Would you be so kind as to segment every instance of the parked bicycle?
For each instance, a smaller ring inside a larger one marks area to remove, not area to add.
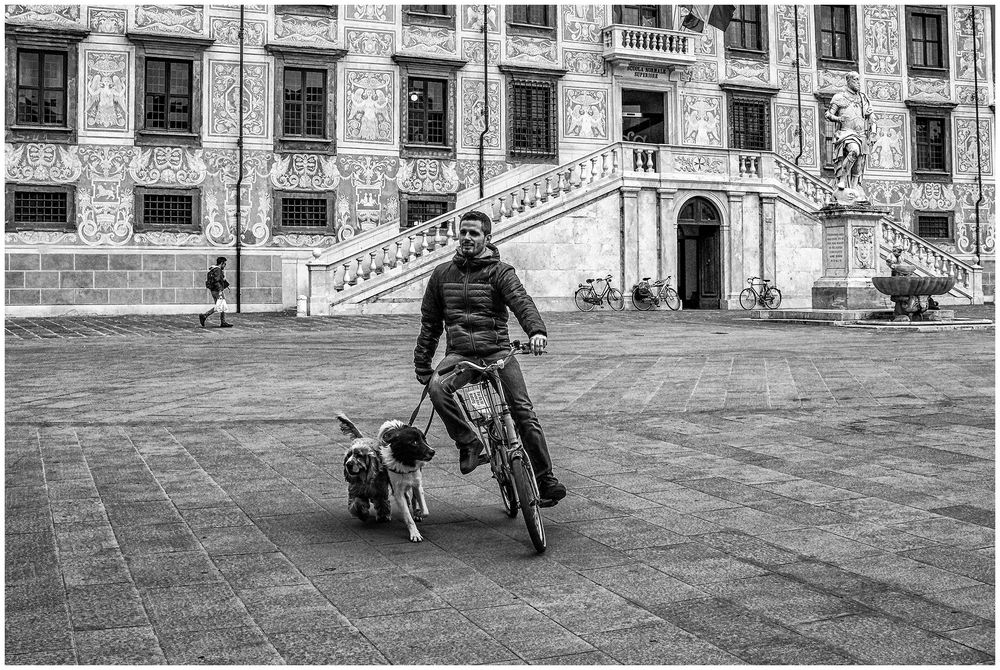
[[[480,366],[470,361],[461,362],[442,378],[443,388],[455,395],[469,423],[477,429],[485,446],[485,455],[491,466],[493,477],[498,483],[505,511],[510,518],[515,518],[520,508],[533,546],[539,554],[546,550],[546,539],[543,521],[539,508],[541,500],[532,465],[514,424],[500,379],[499,372],[514,355],[530,352],[530,345],[523,345],[515,340],[506,356],[486,366]]]
[[[742,308],[746,310],[751,310],[759,304],[766,309],[777,309],[781,302],[781,292],[775,287],[771,285],[771,280],[758,277],[751,277],[747,281],[750,286],[742,291],[739,297],[739,301]],[[762,287],[758,292],[757,285]]]
[[[619,311],[624,310],[624,298],[620,290],[611,287],[611,282],[613,275],[609,274],[603,279],[586,278],[586,284],[581,283],[574,295],[575,304],[581,311],[588,312],[593,310],[598,305],[602,307],[605,300],[612,310]]]
[[[650,284],[650,277],[644,278],[633,286],[631,292],[631,301],[636,310],[646,311],[658,306],[662,303],[672,310],[679,309],[681,302],[678,294],[670,285],[671,275]]]

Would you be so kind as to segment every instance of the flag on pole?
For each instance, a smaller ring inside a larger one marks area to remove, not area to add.
[[[706,23],[724,32],[727,28],[736,9],[736,5],[683,5],[689,10],[682,23],[684,27],[696,32],[703,32]]]

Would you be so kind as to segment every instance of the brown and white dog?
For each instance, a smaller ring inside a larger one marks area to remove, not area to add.
[[[387,479],[393,498],[407,528],[411,542],[419,542],[423,539],[414,522],[429,515],[422,484],[422,468],[434,455],[434,450],[428,445],[424,436],[418,429],[397,420],[388,420],[380,427],[376,438],[365,438],[351,420],[343,415],[337,415],[344,432],[356,438],[345,456],[345,479],[348,474],[348,458],[355,449],[377,451],[381,457],[382,471]],[[388,512],[383,517],[379,512],[379,520],[389,520]],[[355,516],[353,502],[349,502],[349,508]]]

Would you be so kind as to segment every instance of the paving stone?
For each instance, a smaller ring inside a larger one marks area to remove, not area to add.
[[[976,581],[929,565],[893,554],[881,555],[840,562],[840,565],[845,569],[885,583],[892,586],[920,594],[924,594],[978,585]]]
[[[935,543],[931,540],[907,533],[895,527],[860,522],[842,524],[824,525],[822,530],[889,552],[899,552],[933,545]]]
[[[950,517],[989,528],[995,528],[995,515],[994,511],[970,505],[954,505],[952,506],[940,507],[927,510],[934,513]]]
[[[435,596],[460,611],[504,604],[516,601],[518,596],[491,580],[489,576],[475,572],[471,572],[466,568],[445,568],[432,570],[422,570],[412,574],[414,579],[432,591]]]
[[[308,631],[314,629],[323,629],[339,626],[350,627],[350,621],[312,584],[303,584],[238,590],[237,594],[258,626],[267,634],[291,631]]]
[[[267,516],[255,520],[256,525],[267,536],[269,540],[279,547],[313,544],[324,544],[334,542],[357,540],[358,535],[345,524],[338,522],[330,513],[308,513],[295,515]],[[343,507],[346,513],[346,502]]]
[[[965,576],[980,582],[991,584],[995,584],[995,561],[993,557],[985,557],[961,548],[946,546],[934,546],[909,551],[899,552],[899,555],[961,575]]]
[[[52,501],[50,505],[53,523],[61,524],[72,523],[107,523],[107,517],[103,503],[97,499],[84,498],[78,499]]]
[[[759,537],[764,541],[784,548],[799,554],[838,564],[842,561],[883,554],[882,550],[872,546],[853,541],[818,528],[803,528],[794,530],[763,534]]]
[[[573,654],[561,656],[548,657],[532,661],[528,661],[528,664],[535,665],[611,665],[615,664],[615,660],[603,652],[597,651],[578,654]]]
[[[74,637],[79,656],[79,663],[85,665],[142,665],[165,664],[166,660],[160,647],[155,633],[150,626],[133,627],[78,631],[74,633]]]
[[[696,538],[698,542],[750,563],[770,566],[791,563],[799,560],[799,555],[779,547],[760,538],[734,531],[720,531],[700,534]]]
[[[856,492],[829,486],[805,479],[797,479],[788,481],[760,483],[755,486],[778,495],[808,503],[820,503],[864,497]]]
[[[984,623],[983,619],[965,612],[949,607],[920,596],[896,591],[859,594],[853,598],[867,607],[904,621],[916,627],[935,632],[944,632]]]
[[[241,602],[226,583],[217,584],[211,583],[165,588],[147,588],[140,591],[148,614],[158,632],[165,631],[190,631],[249,626],[252,622]]]
[[[567,528],[619,551],[623,551],[645,547],[651,547],[682,543],[688,541],[686,537],[640,519],[623,517],[612,519],[603,519],[566,523]]]
[[[588,581],[544,585],[536,585],[515,589],[516,593],[528,604],[577,635],[602,631],[614,630],[659,622],[659,618],[606,589]]]
[[[690,542],[683,544],[634,550],[627,553],[648,565],[689,584],[696,586],[708,583],[766,574],[766,570],[696,542]]]
[[[97,551],[119,549],[118,541],[110,525],[106,523],[81,523],[77,524],[56,524],[55,529],[55,536],[60,555],[81,553],[86,554]],[[11,552],[10,543],[6,551]]]
[[[991,656],[995,656],[995,628],[993,624],[984,624],[971,627],[949,631],[943,634],[947,637],[972,648],[986,653]]]
[[[781,530],[793,530],[801,528],[806,524],[792,521],[748,507],[738,507],[734,508],[693,512],[697,517],[711,522],[722,528],[740,531],[750,535],[759,536]]]
[[[656,625],[597,633],[583,636],[585,640],[610,656],[619,664],[640,665],[705,664],[717,664],[721,665],[742,664],[740,659],[707,642],[696,637],[672,624],[664,622]]]
[[[646,609],[660,604],[701,598],[705,598],[705,592],[646,565],[635,564],[580,571],[582,575],[612,592]]]
[[[386,571],[380,571],[363,575],[354,574],[316,577],[313,582],[333,605],[351,619],[409,612],[419,612],[447,607],[447,603],[433,593],[430,589],[414,576]]]
[[[434,664],[453,664],[459,661],[471,664],[489,664],[517,659],[515,655],[462,615],[449,608],[425,612],[416,617],[411,614],[398,614],[359,619],[356,624],[360,631],[391,663]]]
[[[367,546],[344,542],[301,545],[283,547],[282,552],[296,568],[308,578],[323,575],[344,574],[375,571],[392,565],[388,558]]]
[[[216,507],[179,509],[179,511],[184,521],[195,531],[206,528],[229,527],[248,525],[253,523],[247,515],[236,506],[220,506]]]
[[[269,552],[277,551],[277,547],[254,524],[237,526],[206,528],[199,528],[196,532],[197,540],[209,555],[216,556]]]
[[[818,591],[798,582],[779,575],[767,575],[706,584],[700,587],[713,595],[730,600],[748,609],[761,612],[778,622],[787,625],[845,615],[856,612],[860,609],[853,601]]]
[[[114,527],[135,525],[144,526],[159,524],[176,524],[183,521],[172,501],[165,501],[151,501],[123,503],[119,502],[106,504],[105,509]]]
[[[988,620],[994,620],[995,614],[995,588],[991,585],[976,585],[968,587],[938,591],[928,594],[928,598],[946,605],[957,611],[967,612]]]
[[[135,525],[120,526],[115,528],[115,534],[121,547],[122,552],[127,555],[138,555],[159,553],[192,551],[200,549],[200,544],[185,523],[172,523],[147,526]]]
[[[24,654],[68,649],[72,647],[69,619],[65,606],[24,613],[7,613],[5,617],[5,654]]]
[[[148,621],[139,595],[134,585],[130,583],[121,584],[105,584],[75,587],[68,590],[67,594],[70,608],[72,622],[74,630],[88,630],[148,625]]]
[[[512,604],[464,611],[465,616],[524,660],[530,661],[545,657],[569,655],[595,651],[592,646],[557,623],[531,607],[523,604]]]
[[[803,634],[843,650],[852,657],[863,663],[876,664],[894,663],[917,664],[962,664],[988,662],[989,656],[941,637],[889,619],[871,615],[859,614],[823,621],[801,624],[796,628]]]
[[[140,587],[160,587],[183,586],[204,583],[221,582],[224,578],[208,555],[201,551],[182,551],[178,552],[138,555],[129,555],[128,560],[128,567],[136,585]]]
[[[972,549],[995,544],[995,531],[991,528],[984,528],[978,525],[948,518],[938,517],[911,522],[899,524],[899,528],[905,532],[939,542]]]
[[[22,653],[5,653],[5,663],[8,665],[35,665],[39,666],[50,665],[65,665],[77,663],[77,657],[72,648],[61,649]]]
[[[388,663],[387,659],[367,638],[357,631],[342,627],[327,628],[316,627],[311,629],[292,630],[269,635],[269,640],[286,664],[303,665],[382,665]]]
[[[282,664],[282,658],[271,643],[258,629],[251,627],[220,628],[218,629],[181,631],[174,629],[159,634],[160,643],[168,663],[172,665],[204,664],[209,665],[234,664],[241,665]]]

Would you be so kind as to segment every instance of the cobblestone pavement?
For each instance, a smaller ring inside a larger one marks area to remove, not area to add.
[[[400,521],[368,526],[348,516],[341,466],[346,439],[330,419],[341,409],[370,433],[386,418],[407,418],[419,396],[410,363],[418,319],[412,316],[299,319],[286,314],[235,315],[236,329],[199,328],[193,316],[26,319],[6,320],[6,659],[7,663],[582,664],[957,664],[994,662],[994,332],[905,333],[754,322],[729,312],[548,314],[551,354],[522,362],[559,474],[571,495],[545,513],[550,549],[536,556],[520,519],[508,520],[485,467],[465,477],[437,419],[428,437],[439,453],[426,470],[431,516],[423,522],[424,543],[409,544]],[[993,316],[992,307],[960,309],[960,316]]]

